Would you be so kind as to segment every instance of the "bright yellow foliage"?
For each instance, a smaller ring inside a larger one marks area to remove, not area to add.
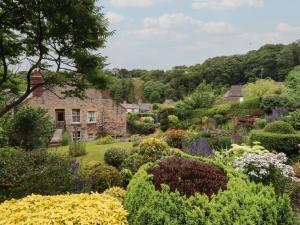
[[[108,195],[94,193],[96,194],[80,194],[49,196],[31,195],[19,200],[12,200],[4,202],[0,206],[0,224],[3,225],[13,225],[11,224],[30,225],[46,224],[57,225],[62,224],[71,225],[75,224],[82,225],[94,224],[101,225],[128,225],[127,218],[127,213],[123,208],[120,202],[114,198]]]
[[[123,188],[117,187],[114,187],[110,188],[104,191],[103,194],[106,194],[115,198],[121,202],[123,202],[125,197],[126,192]]]

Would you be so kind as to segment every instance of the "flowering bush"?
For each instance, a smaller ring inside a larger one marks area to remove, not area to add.
[[[168,145],[174,148],[183,149],[184,145],[188,142],[189,137],[189,133],[187,131],[178,129],[172,129],[170,130],[169,130],[165,133],[166,139]]]
[[[4,202],[0,206],[0,224],[22,224],[26,225],[33,224],[99,224],[122,225],[127,225],[127,213],[123,208],[121,202],[110,196],[105,194],[79,194],[75,195],[68,195],[46,196],[34,195],[28,196],[20,200],[12,200]]]
[[[276,154],[270,153],[245,153],[240,157],[239,157],[234,161],[233,165],[237,171],[241,171],[245,173],[253,180],[257,182],[261,182],[265,184],[273,184],[274,188],[277,193],[283,193],[284,190],[288,182],[297,178],[294,177],[295,174],[292,167],[285,164],[287,161],[287,156],[283,153]]]

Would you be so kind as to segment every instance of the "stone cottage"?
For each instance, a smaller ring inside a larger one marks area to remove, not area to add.
[[[56,129],[50,144],[54,145],[60,142],[62,134],[65,130],[68,132],[73,140],[92,140],[102,134],[110,134],[116,136],[124,136],[126,133],[126,109],[112,100],[107,92],[94,89],[90,89],[86,90],[86,94],[87,98],[83,99],[72,97],[64,98],[61,93],[68,88],[57,87],[47,90],[42,87],[35,90],[32,94],[26,101],[27,104],[36,107],[41,107],[47,109],[50,116]],[[43,81],[43,79],[39,69],[37,69],[33,72],[32,81],[32,85],[37,84]]]

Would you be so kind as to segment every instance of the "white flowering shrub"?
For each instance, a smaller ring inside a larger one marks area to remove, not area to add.
[[[286,164],[287,158],[284,153],[275,154],[267,152],[255,153],[247,152],[242,155],[234,160],[233,165],[236,170],[243,172],[249,176],[252,181],[261,182],[265,184],[271,184],[274,186],[276,193],[282,193],[290,181],[296,180],[294,171],[292,167]]]

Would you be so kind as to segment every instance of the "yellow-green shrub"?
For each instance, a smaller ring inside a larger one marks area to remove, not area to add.
[[[123,208],[121,203],[111,196],[104,194],[79,194],[75,195],[65,195],[49,196],[31,195],[19,200],[12,200],[4,202],[0,206],[0,224],[10,225],[11,224],[21,224],[25,225],[34,224],[88,224],[115,225],[127,225],[127,213]]]
[[[126,192],[123,188],[117,187],[113,187],[111,188],[110,188],[103,192],[103,194],[106,194],[110,196],[115,198],[121,202],[123,202],[125,197]]]

